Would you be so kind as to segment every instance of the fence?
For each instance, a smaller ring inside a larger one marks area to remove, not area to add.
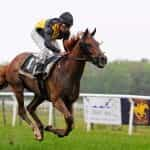
[[[91,121],[87,119],[87,114],[85,114],[86,110],[89,107],[86,108],[86,104],[87,99],[92,101],[92,97],[104,99],[107,98],[112,98],[110,99],[117,98],[128,98],[130,103],[129,123],[128,134],[131,135],[132,133],[133,125],[134,107],[134,101],[133,99],[138,99],[150,100],[150,96],[146,96],[130,95],[121,95],[103,94],[93,94],[81,93],[80,96],[83,100],[84,107],[84,115],[85,121],[87,124],[87,130],[88,132],[91,128],[91,126],[94,122]],[[12,99],[12,104],[11,102],[12,108],[12,126],[15,126],[17,113],[17,102],[15,97],[13,93],[9,92],[1,92],[0,95],[0,100],[2,100],[2,106],[6,104],[5,103],[4,97],[8,97]],[[48,107],[48,124],[52,124],[53,118],[53,108],[51,103],[46,102],[42,105],[46,105],[44,106]],[[29,99],[24,102],[27,103],[31,100],[31,97],[33,97],[33,94],[31,93],[24,93],[24,96]],[[5,107],[2,107],[3,115],[3,120],[5,123]],[[87,110],[88,111],[90,112],[90,110]]]

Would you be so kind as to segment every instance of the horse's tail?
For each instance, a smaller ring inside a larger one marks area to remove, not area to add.
[[[0,66],[0,89],[6,88],[8,85],[8,83],[6,79],[6,75],[7,65],[3,66]]]

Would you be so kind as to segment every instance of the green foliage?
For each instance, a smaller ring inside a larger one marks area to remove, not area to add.
[[[81,82],[81,88],[80,92],[93,93],[100,93],[119,94],[127,94],[146,95],[150,95],[150,64],[149,60],[145,59],[140,60],[142,61],[130,61],[126,60],[122,61],[115,61],[108,63],[104,69],[100,69],[91,64],[87,64],[85,68],[83,76]]]
[[[128,94],[147,95],[150,95],[150,64],[148,60],[142,60],[140,61],[117,61],[111,62],[103,69],[99,69],[94,66],[90,64],[87,65],[85,69],[83,77],[81,81],[81,92],[101,93],[105,93]]]

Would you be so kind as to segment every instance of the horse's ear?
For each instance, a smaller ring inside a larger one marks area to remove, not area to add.
[[[85,38],[88,34],[89,33],[88,28],[87,28],[84,33],[82,38]]]
[[[96,32],[96,28],[94,28],[93,33],[92,31],[91,36],[94,36]]]

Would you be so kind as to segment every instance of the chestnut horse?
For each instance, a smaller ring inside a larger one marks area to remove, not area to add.
[[[21,118],[28,123],[28,124],[33,130],[35,136],[37,140],[43,140],[43,134],[44,130],[49,131],[61,137],[67,136],[73,128],[74,121],[73,118],[73,107],[72,109],[73,104],[77,99],[79,95],[80,84],[80,80],[82,76],[86,62],[88,61],[94,64],[100,68],[104,68],[107,62],[107,58],[104,54],[100,48],[99,44],[93,37],[96,31],[96,28],[91,34],[86,28],[86,31],[82,33],[82,35],[74,37],[67,41],[64,46],[70,50],[69,54],[62,57],[53,68],[52,72],[45,81],[45,88],[47,92],[48,101],[52,102],[53,106],[59,111],[63,114],[66,124],[66,129],[57,129],[51,126],[44,127],[44,126],[35,112],[37,106],[41,104],[45,100],[41,95],[38,85],[37,79],[32,79],[26,76],[19,75],[19,70],[21,66],[26,59],[31,53],[24,53],[20,54],[13,59],[9,64],[0,68],[0,87],[1,89],[9,85],[12,89],[17,99],[18,105],[18,113]],[[26,110],[24,106],[24,90],[25,88],[34,93],[34,97],[30,104],[28,105]],[[27,110],[34,121],[30,120],[26,112]]]

